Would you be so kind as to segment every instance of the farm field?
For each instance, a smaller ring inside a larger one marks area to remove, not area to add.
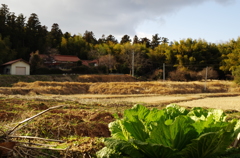
[[[1,144],[8,131],[23,121],[43,111],[56,106],[60,106],[49,111],[19,126],[16,131],[7,136],[13,141],[18,143],[12,145],[11,151],[21,155],[27,154],[32,155],[52,156],[59,157],[94,157],[96,152],[103,147],[102,138],[111,136],[107,125],[118,118],[122,118],[124,109],[130,109],[135,104],[141,104],[151,108],[163,109],[167,105],[173,103],[186,107],[196,107],[217,108],[225,110],[229,118],[240,118],[240,92],[233,90],[230,82],[208,82],[208,93],[203,93],[204,83],[185,83],[169,82],[165,83],[155,82],[105,82],[98,83],[52,82],[38,82],[26,83],[20,82],[11,87],[1,87],[0,102],[1,109],[0,110],[0,146],[6,147],[6,144]],[[56,142],[27,138],[29,137],[37,137],[65,141],[63,142]],[[8,153],[5,149],[1,154]],[[234,87],[235,90],[239,87]]]
[[[240,94],[236,93],[217,93],[208,94],[205,93],[201,94],[179,94],[162,96],[164,95],[98,95],[78,95],[32,95],[28,96],[24,95],[0,95],[0,103],[1,107],[0,114],[0,123],[1,131],[6,131],[13,128],[20,122],[37,114],[38,113],[51,107],[64,105],[62,107],[55,109],[49,111],[29,122],[24,124],[20,129],[12,134],[14,136],[26,136],[37,137],[60,140],[64,141],[63,143],[55,142],[49,142],[37,140],[30,140],[33,144],[27,145],[16,146],[15,150],[21,154],[28,153],[30,156],[35,154],[44,156],[44,154],[48,152],[48,156],[63,157],[93,157],[97,151],[104,147],[103,143],[101,142],[102,138],[111,136],[107,125],[116,119],[116,115],[121,118],[125,109],[130,109],[135,104],[141,104],[151,108],[156,108],[161,109],[171,103],[176,103],[181,106],[188,107],[195,107],[195,106],[211,108],[219,108],[225,110],[229,117],[240,118],[240,102],[239,104]],[[30,141],[28,138],[10,138],[14,141],[20,142],[19,145]],[[39,150],[39,145],[33,145],[36,144],[46,144],[41,146],[45,150]]]
[[[87,104],[91,105],[95,104],[108,105],[120,105],[124,104],[129,105],[139,104],[143,104],[147,106],[158,107],[160,108],[172,103],[175,103],[181,106],[193,107],[197,107],[216,108],[226,110],[230,110],[232,109],[240,111],[240,93],[201,93],[197,94],[183,94],[161,95],[144,95],[140,94],[130,95],[112,95],[86,94],[64,95],[35,95],[31,96],[19,95],[5,95],[5,97],[10,98],[16,98],[30,100],[52,100],[65,102],[66,101],[70,101],[77,102],[83,104]]]

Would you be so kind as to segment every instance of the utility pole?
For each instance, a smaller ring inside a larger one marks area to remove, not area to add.
[[[163,63],[163,83],[165,80],[165,63]]]
[[[206,92],[207,85],[206,87],[207,83],[208,71],[208,65],[206,68],[205,80],[205,84],[204,89]]]
[[[132,53],[132,75],[134,78],[134,50]]]

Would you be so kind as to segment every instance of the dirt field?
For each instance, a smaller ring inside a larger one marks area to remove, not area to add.
[[[9,95],[3,96],[10,98],[18,98],[30,100],[34,99],[37,100],[45,100],[66,101],[72,101],[77,102],[83,104],[100,104],[107,105],[124,104],[128,105],[141,104],[152,106],[159,107],[165,106],[172,103],[175,103],[181,106],[194,107],[199,107],[216,108],[225,110],[230,109],[234,109],[240,111],[240,93],[201,93],[197,94],[184,94],[162,95],[149,95],[145,94],[123,95],[112,95],[86,94],[64,95],[48,95],[50,94],[42,95],[34,95],[30,96],[18,95]]]
[[[14,127],[17,123],[33,116],[42,111],[55,106],[63,105],[61,108],[52,110],[23,125],[23,127],[12,135],[17,136],[32,136],[44,138],[65,140],[65,143],[53,143],[61,151],[49,152],[56,157],[94,157],[95,152],[103,147],[101,140],[104,137],[109,137],[110,133],[108,128],[108,124],[117,118],[121,118],[125,109],[129,109],[135,104],[142,104],[150,108],[154,107],[160,109],[171,103],[175,103],[181,106],[192,107],[198,106],[199,107],[216,108],[225,110],[229,114],[228,118],[239,118],[240,108],[240,96],[239,87],[233,86],[231,82],[208,82],[206,91],[204,89],[205,83],[203,82],[127,82],[93,82],[64,82],[48,81],[46,82],[40,81],[28,83],[24,82],[19,82],[10,87],[0,87],[0,103],[1,107],[0,112],[0,138],[6,137],[4,132]],[[27,153],[33,155],[37,155],[41,154],[41,150],[34,150],[14,144],[16,150],[21,154]],[[14,141],[21,141],[20,145],[28,142],[30,140],[10,138]],[[0,146],[6,147],[6,145],[1,143],[12,143],[10,142],[1,142],[3,139],[0,140]],[[46,142],[33,141],[34,143],[41,144]],[[30,143],[30,147],[40,147],[38,146]]]
[[[28,118],[48,108],[58,105],[65,105],[62,108],[53,110],[35,119],[28,124],[24,125],[22,129],[14,134],[14,136],[25,135],[45,138],[65,140],[65,143],[54,143],[57,147],[63,151],[51,152],[56,157],[75,157],[85,157],[86,153],[90,157],[94,157],[95,152],[102,148],[103,144],[100,141],[102,137],[109,137],[110,133],[107,124],[115,120],[116,114],[120,117],[122,116],[124,110],[130,108],[135,104],[139,103],[149,107],[162,108],[171,103],[176,103],[181,106],[191,107],[198,106],[212,108],[218,108],[232,112],[234,111],[235,118],[239,118],[240,104],[240,94],[236,93],[202,93],[200,94],[184,94],[162,95],[149,95],[145,94],[123,95],[75,94],[77,95],[53,95],[49,94],[39,95],[0,95],[0,102],[1,106],[0,115],[0,129],[3,131],[8,130],[15,126],[16,123]],[[42,153],[38,150],[34,150],[14,145],[16,150],[21,154],[27,153],[32,155],[36,154],[38,155]],[[30,141],[11,138],[15,141],[20,141],[23,143]],[[6,144],[0,144],[0,146],[6,147]],[[35,143],[39,143],[39,141],[34,141]],[[4,143],[12,143],[10,142],[1,142]]]

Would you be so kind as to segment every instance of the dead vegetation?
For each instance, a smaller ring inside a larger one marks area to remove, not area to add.
[[[129,75],[60,75],[56,76],[48,76],[48,78],[43,76],[28,76],[19,78],[17,82],[17,79],[12,83],[12,87],[6,87],[0,86],[0,94],[19,94],[23,95],[42,94],[59,94],[63,95],[68,94],[129,94],[158,94],[162,95],[173,94],[207,93],[215,93],[236,92],[240,92],[240,86],[234,85],[234,82],[222,81],[213,81],[209,80],[206,82],[197,81],[193,82],[174,82],[168,81],[164,82],[160,81],[148,82],[139,82],[133,77]],[[5,78],[4,82],[9,82],[5,75]],[[18,78],[17,76],[13,76],[12,78]],[[4,76],[1,76],[0,79],[4,77]],[[36,78],[39,77],[39,80]]]
[[[29,83],[25,82],[19,82],[14,84],[13,87],[0,87],[0,94],[19,94],[24,95],[29,94],[27,95],[36,94],[59,94],[63,95],[72,94],[157,94],[161,95],[176,94],[182,94],[205,93],[216,93],[235,92],[239,92],[239,86],[234,86],[234,83],[225,81],[219,81],[197,82],[173,82],[169,81],[165,82],[98,82],[94,83],[90,82],[82,83],[84,82],[61,82],[38,81]]]
[[[67,74],[63,74],[61,75],[28,75],[24,76],[18,75],[0,75],[0,87],[13,87],[11,86],[15,83],[22,82],[27,82],[27,83],[39,81],[58,82],[102,82],[133,82],[137,81],[137,79],[129,75],[87,75]]]
[[[54,142],[61,142],[63,143],[65,141],[51,139],[47,139],[38,137],[26,136],[17,136],[14,134],[30,121],[41,115],[42,115],[50,110],[64,106],[62,105],[59,106],[51,107],[37,114],[18,123],[17,125],[10,129],[8,129],[5,131],[1,129],[0,142],[0,156],[3,157],[34,157],[34,155],[33,155],[26,150],[31,149],[45,149],[43,148],[50,145],[47,144],[31,143],[30,141],[31,139],[47,141]],[[23,142],[15,139],[26,139],[29,141],[25,141]],[[44,146],[42,147],[33,147],[35,146]]]
[[[9,157],[34,157],[38,156],[47,157],[88,157],[99,149],[103,147],[102,143],[98,139],[101,137],[109,137],[110,133],[107,125],[114,120],[112,113],[105,111],[94,111],[94,106],[88,107],[87,109],[86,105],[73,104],[71,103],[67,105],[52,106],[53,103],[47,101],[43,103],[34,100],[28,101],[20,99],[4,99],[0,101],[3,109],[6,109],[4,114],[1,119],[0,125],[0,157],[6,156]],[[10,113],[15,113],[13,118]],[[9,105],[12,105],[11,109]],[[3,118],[7,118],[4,121]],[[17,121],[23,119],[23,121]]]
[[[76,78],[77,83],[78,82],[136,82],[137,80],[137,79],[129,75],[81,75]]]
[[[104,98],[105,95],[97,95],[97,100],[88,98],[87,95],[31,95],[33,96],[25,95],[0,95],[0,102],[1,108],[0,112],[2,115],[0,125],[2,132],[0,132],[1,139],[0,144],[0,148],[3,149],[2,154],[11,154],[15,153],[17,156],[24,157],[35,157],[32,155],[40,155],[43,157],[68,157],[66,158],[78,157],[82,158],[93,157],[96,152],[103,147],[101,140],[102,137],[109,137],[110,133],[108,129],[108,123],[114,121],[116,117],[122,117],[122,112],[127,108],[131,108],[134,103],[119,103],[119,101],[109,102],[108,98]],[[29,120],[29,122],[21,125],[20,129],[12,133],[12,135],[7,137],[12,141],[6,141],[6,133],[10,133],[5,129],[14,129],[21,120]],[[33,116],[58,104],[62,105],[63,104],[68,105],[58,109],[53,109],[32,120],[28,119]],[[206,93],[202,94],[196,94],[201,98],[205,96],[208,97],[214,96],[215,97],[220,97],[235,96],[235,94],[229,94],[225,93],[219,94],[209,94]],[[165,98],[165,105],[170,101],[167,97],[162,96],[163,102]],[[162,108],[162,106],[150,104],[146,106],[152,107]],[[239,111],[234,111],[235,115],[234,118],[239,118]],[[171,95],[180,98],[185,95]],[[61,140],[65,143],[51,141],[53,140]],[[115,95],[116,99],[124,99],[122,98],[117,98],[121,95]],[[133,97],[139,95],[128,95]],[[194,95],[187,95],[187,98]],[[105,101],[104,102],[100,100],[101,98]],[[156,95],[148,95],[155,97]],[[82,100],[79,96],[83,96]]]

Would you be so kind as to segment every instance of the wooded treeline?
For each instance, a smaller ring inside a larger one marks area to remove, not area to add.
[[[37,14],[33,13],[28,18],[22,14],[16,16],[14,12],[11,12],[7,5],[2,4],[0,11],[0,64],[20,58],[29,61],[30,54],[37,51],[41,54],[77,55],[81,60],[86,60],[99,59],[99,66],[106,66],[107,72],[118,73],[130,73],[133,67],[135,76],[150,76],[154,79],[158,79],[162,78],[163,62],[165,65],[166,77],[175,80],[193,80],[203,78],[207,66],[208,68],[209,77],[220,79],[226,79],[226,76],[232,75],[236,78],[240,77],[240,38],[229,40],[228,42],[216,44],[207,42],[203,39],[191,39],[191,38],[170,42],[167,37],[161,37],[157,34],[153,35],[152,39],[144,38],[139,38],[135,35],[132,39],[128,35],[124,35],[119,42],[113,35],[104,36],[96,40],[93,31],[86,31],[83,34],[73,35],[67,32],[63,33],[57,23],[54,23],[49,32],[47,27],[41,24]]]

